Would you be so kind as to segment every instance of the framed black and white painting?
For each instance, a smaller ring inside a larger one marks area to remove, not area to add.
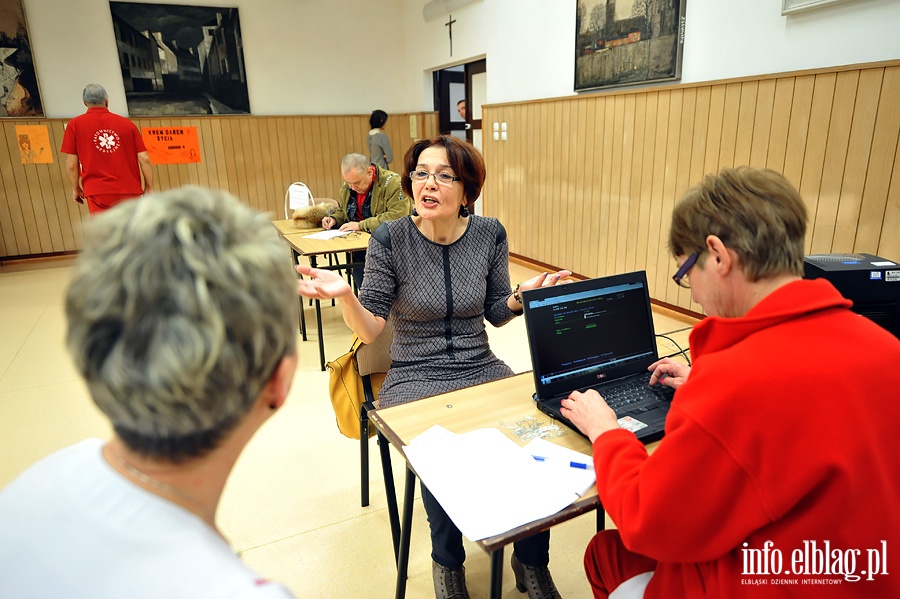
[[[110,3],[117,48],[130,116],[164,116],[250,113],[248,89],[238,8],[116,2]]]
[[[576,0],[575,91],[680,79],[684,33],[686,0]]]
[[[39,117],[44,116],[22,0],[0,0],[0,117]]]

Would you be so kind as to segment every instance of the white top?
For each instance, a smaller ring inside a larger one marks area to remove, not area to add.
[[[225,541],[198,516],[137,486],[116,472],[102,457],[103,440],[89,439],[55,453],[32,466],[0,492],[0,597],[21,598],[37,597],[158,599],[191,598],[288,598],[292,596],[283,586],[266,581],[241,562]]]

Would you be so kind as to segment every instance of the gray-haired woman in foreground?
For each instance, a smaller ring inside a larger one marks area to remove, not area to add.
[[[126,202],[96,217],[88,226],[88,248],[80,255],[66,301],[69,349],[95,403],[110,421],[115,434],[111,440],[89,439],[51,455],[29,469],[0,493],[0,592],[1,597],[169,598],[224,597],[270,598],[291,596],[283,587],[264,580],[240,561],[216,528],[215,513],[227,478],[247,442],[284,402],[296,367],[295,346],[296,284],[285,249],[267,218],[224,193],[189,187]]]

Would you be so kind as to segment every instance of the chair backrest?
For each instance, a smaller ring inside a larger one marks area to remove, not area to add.
[[[363,344],[357,351],[356,355],[359,374],[363,376],[379,373],[387,373],[391,365],[390,350],[393,337],[392,323],[389,317],[382,332],[376,340],[370,344]]]
[[[285,219],[291,219],[293,212],[298,208],[313,205],[315,201],[311,192],[306,184],[299,182],[293,182],[287,189],[285,193],[284,201]]]

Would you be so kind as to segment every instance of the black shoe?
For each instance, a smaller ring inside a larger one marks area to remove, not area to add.
[[[529,599],[561,599],[561,596],[556,588],[549,571],[548,567],[538,567],[525,565],[518,560],[514,552],[511,557],[511,564],[515,577],[517,590],[522,593],[527,592]]]
[[[465,569],[463,566],[458,570],[453,570],[433,561],[433,580],[436,599],[469,599],[469,595],[466,587],[465,576]]]

